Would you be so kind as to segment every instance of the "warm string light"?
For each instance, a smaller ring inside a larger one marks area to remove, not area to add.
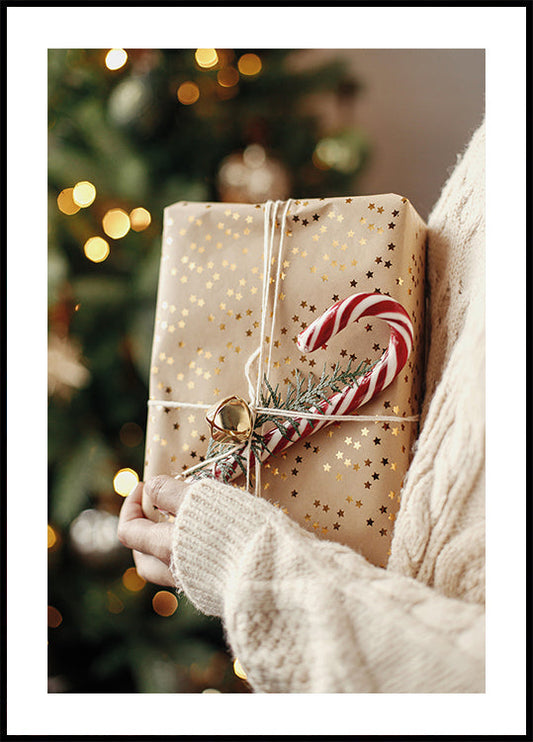
[[[262,71],[262,61],[256,53],[245,53],[239,58],[236,69],[231,63],[235,53],[222,50],[219,54],[216,49],[197,49],[194,56],[196,64],[200,69],[209,71],[218,68],[216,92],[217,97],[222,100],[227,100],[237,95],[240,76],[255,77]],[[198,101],[200,96],[210,92],[208,83],[212,83],[211,79],[201,82],[202,88],[190,79],[180,84],[177,90],[177,99],[184,105],[192,105]]]
[[[81,208],[85,208],[91,205],[94,201],[96,197],[96,189],[94,185],[88,181],[79,181],[74,187],[72,196],[75,203]]]
[[[262,63],[260,57],[253,53],[246,53],[241,56],[238,61],[238,69],[241,74],[247,76],[256,76],[262,70]]]
[[[225,67],[218,71],[217,76],[217,81],[220,86],[228,88],[236,85],[239,81],[239,72],[235,67],[229,66]]]
[[[120,208],[115,208],[106,212],[102,220],[102,226],[106,235],[113,239],[119,239],[125,236],[130,229],[131,224],[128,214]]]
[[[98,263],[104,261],[109,256],[110,250],[108,242],[104,239],[97,236],[93,236],[86,241],[84,245],[84,252],[87,258],[93,262]]]
[[[143,589],[147,582],[137,573],[136,567],[131,567],[124,572],[122,576],[122,581],[126,589],[132,592],[137,592]]]
[[[55,532],[52,526],[48,525],[48,549],[53,548],[57,540],[57,537]]]
[[[119,239],[123,237],[129,232],[130,228],[137,232],[144,231],[151,223],[152,218],[149,211],[143,207],[137,207],[132,209],[129,215],[122,209],[116,208],[108,210],[102,220],[103,232],[112,239]],[[74,215],[82,208],[86,208],[94,202],[96,197],[96,187],[90,182],[85,180],[76,182],[74,187],[65,188],[57,195],[57,207],[64,215]],[[108,242],[103,238],[95,235],[86,240],[83,248],[86,257],[93,262],[97,263],[105,261],[111,252]]]
[[[175,595],[165,590],[161,590],[156,593],[153,598],[152,601],[153,610],[159,615],[164,617],[168,617],[174,614],[178,607],[178,601]]]
[[[216,49],[197,49],[195,53],[195,59],[198,66],[205,69],[209,69],[214,67],[219,63],[219,58]]]
[[[145,229],[150,225],[151,221],[151,216],[150,212],[146,209],[142,207],[137,207],[132,210],[129,215],[130,224],[132,229],[137,232],[141,231]]]
[[[48,606],[48,627],[55,628],[59,627],[63,620],[62,614],[58,609],[53,606]]]
[[[73,194],[73,188],[66,188],[61,191],[57,197],[57,204],[58,208],[63,214],[68,215],[74,215],[80,210],[80,206],[74,201]]]
[[[105,64],[108,69],[114,71],[124,66],[127,61],[128,56],[125,50],[121,48],[113,48],[108,51],[105,58]]]
[[[233,663],[233,670],[236,676],[246,681],[247,677],[247,676],[241,664],[238,659],[236,657]]]
[[[113,480],[113,486],[116,493],[126,498],[136,487],[139,481],[139,476],[132,468],[123,468],[116,473]]]
[[[179,101],[184,105],[192,105],[199,99],[200,95],[200,91],[198,85],[191,81],[187,81],[182,83],[179,87],[177,91],[177,96]]]

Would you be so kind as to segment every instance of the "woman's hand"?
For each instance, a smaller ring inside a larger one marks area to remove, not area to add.
[[[170,564],[173,526],[171,522],[153,522],[144,515],[142,508],[142,498],[143,486],[154,505],[172,515],[176,516],[186,491],[187,484],[171,477],[159,476],[144,484],[140,482],[132,493],[124,501],[120,514],[117,533],[120,543],[133,550],[133,556],[138,574],[145,580],[164,586],[176,586],[169,568]]]

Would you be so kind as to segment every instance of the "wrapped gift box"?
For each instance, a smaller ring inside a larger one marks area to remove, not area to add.
[[[327,343],[327,347],[304,355],[297,350],[296,335],[332,304],[357,292],[378,292],[399,301],[409,313],[414,327],[414,350],[396,380],[356,413],[373,420],[334,422],[261,464],[261,494],[317,536],[348,544],[378,566],[386,566],[403,481],[419,426],[414,418],[419,414],[424,355],[424,292],[426,225],[406,198],[393,194],[362,197],[296,200],[275,205],[277,213],[268,226],[266,204],[194,203],[180,202],[165,208],[160,272],[153,345],[144,480],[161,473],[175,476],[204,460],[211,434],[205,419],[205,408],[230,395],[250,398],[244,366],[259,344],[264,312],[267,331],[264,340],[272,349],[268,378],[283,391],[298,373],[318,375],[336,364],[376,362],[388,345],[389,329],[384,321],[367,319],[351,324]],[[265,235],[272,240],[267,292],[263,297]],[[162,516],[146,501],[142,504],[148,517],[156,520]],[[245,477],[241,474],[233,483],[245,487]]]

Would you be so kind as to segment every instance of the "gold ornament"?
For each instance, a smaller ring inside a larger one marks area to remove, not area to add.
[[[221,443],[244,442],[251,436],[254,422],[252,411],[246,401],[239,397],[234,395],[225,398],[209,409],[206,414],[206,419],[211,429],[211,435],[214,440]]]

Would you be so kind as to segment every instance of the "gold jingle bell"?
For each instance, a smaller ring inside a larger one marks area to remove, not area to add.
[[[251,436],[254,421],[252,412],[246,401],[237,396],[229,396],[211,407],[207,412],[205,417],[211,429],[211,436],[216,442],[223,443],[237,443],[246,441]]]

